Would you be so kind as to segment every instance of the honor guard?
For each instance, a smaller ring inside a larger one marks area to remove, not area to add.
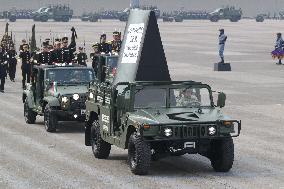
[[[122,43],[121,38],[121,32],[115,31],[113,33],[113,40],[111,42],[111,52],[114,53],[119,53],[121,48]]]
[[[0,92],[3,93],[4,93],[5,77],[6,79],[7,73],[6,67],[7,63],[7,57],[3,50],[1,46],[0,47]]]
[[[99,47],[99,43],[95,43],[92,47],[93,49],[93,51],[90,55],[91,60],[92,58],[92,67],[95,73],[97,74],[98,69],[97,65],[98,67],[98,56],[96,56],[100,54]]]
[[[25,44],[23,46],[23,51],[22,53],[21,51],[19,56],[22,60],[22,67],[21,65],[22,73],[22,86],[24,90],[26,85],[26,80],[28,84],[29,82],[30,84],[31,68],[32,68],[31,63],[31,55],[29,51],[28,46],[29,45]]]
[[[62,48],[60,50],[60,57],[59,62],[62,63],[71,63],[74,57],[73,52],[74,52],[72,48],[69,46],[68,45],[68,37],[63,37],[62,40]]]
[[[39,64],[43,64],[52,65],[51,52],[49,50],[49,46],[47,42],[43,42],[43,50],[40,54],[39,52],[38,58],[38,62]]]
[[[23,46],[26,45],[27,45],[27,43],[25,39],[24,40],[23,38],[22,43],[19,48],[19,51],[22,52],[23,50]]]
[[[17,58],[16,60],[17,53],[13,45],[11,45],[9,51],[7,53],[7,58],[9,70],[9,76],[11,81],[14,82],[15,82],[16,67],[17,65]]]
[[[110,52],[110,46],[106,41],[106,34],[102,34],[100,37],[100,43],[98,47],[99,52],[105,54]]]
[[[87,53],[83,52],[83,47],[79,47],[79,53],[77,55],[77,63],[80,65],[87,66],[86,60],[88,59],[86,54]]]
[[[219,37],[219,55],[221,59],[222,60],[218,63],[224,63],[224,51],[225,45],[227,38],[227,37],[224,32],[224,29],[220,29],[219,32],[220,32]]]

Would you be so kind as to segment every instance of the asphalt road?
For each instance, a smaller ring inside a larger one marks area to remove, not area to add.
[[[130,171],[127,164],[127,152],[113,146],[109,160],[99,160],[94,158],[90,147],[84,146],[84,130],[82,124],[66,123],[61,123],[57,133],[47,133],[44,128],[43,119],[39,117],[35,125],[27,125],[24,120],[23,111],[20,69],[18,69],[16,83],[7,81],[5,94],[0,94],[0,188],[30,189],[39,188],[120,188],[128,189],[141,188],[149,189],[170,188],[186,189],[193,188],[236,188],[277,189],[284,188],[284,133],[283,119],[284,111],[284,66],[276,66],[269,53],[273,50],[276,32],[284,31],[283,21],[266,21],[262,23],[257,23],[253,20],[243,20],[237,23],[231,23],[227,21],[221,21],[217,23],[211,23],[207,21],[188,21],[181,23],[159,23],[163,42],[172,78],[176,80],[195,80],[210,84],[215,91],[224,91],[227,95],[227,101],[224,111],[233,118],[242,120],[242,126],[241,136],[235,139],[235,161],[232,170],[228,173],[215,173],[211,167],[209,160],[198,155],[187,155],[180,157],[168,158],[152,163],[149,175],[145,176],[134,176]],[[117,21],[105,21],[98,23],[85,23],[77,20],[67,23],[36,23],[37,39],[49,37],[50,30],[61,36],[70,35],[70,27],[75,25],[79,37],[77,45],[82,45],[85,39],[88,53],[92,43],[98,40],[98,34],[104,32],[110,34],[115,29],[124,30],[124,23]],[[225,53],[226,61],[231,63],[233,71],[224,73],[213,71],[213,63],[218,61],[217,44],[218,31],[220,27],[224,28],[228,37]],[[33,22],[26,20],[20,20],[15,23],[11,23],[10,26],[14,33],[18,44],[21,39],[26,37],[26,31],[30,31]],[[0,28],[4,28],[5,22],[0,20]]]

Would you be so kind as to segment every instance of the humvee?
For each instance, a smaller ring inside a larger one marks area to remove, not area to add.
[[[95,157],[103,159],[108,158],[112,145],[128,150],[128,160],[131,171],[135,174],[142,175],[147,173],[150,166],[151,159],[156,159],[169,155],[200,154],[209,158],[215,171],[226,172],[230,170],[233,164],[234,158],[234,146],[232,137],[236,137],[240,134],[241,126],[241,121],[231,119],[222,113],[221,108],[225,106],[225,96],[223,92],[219,94],[217,106],[213,103],[212,91],[210,86],[197,82],[189,81],[150,82],[125,82],[119,83],[114,86],[109,85],[103,82],[93,82],[89,90],[89,96],[86,102],[86,119],[85,142],[86,146],[91,146]],[[190,100],[186,99],[184,91],[190,91]]]
[[[26,123],[31,124],[35,123],[37,115],[44,116],[44,121],[45,127],[48,132],[55,132],[56,130],[58,121],[78,121],[83,122],[85,119],[85,103],[87,96],[89,82],[94,81],[94,74],[93,69],[79,66],[66,66],[44,65],[34,66],[32,73],[32,80],[30,84],[27,84],[26,88],[23,92],[24,114]]]
[[[208,14],[209,20],[212,22],[217,22],[221,19],[228,19],[232,22],[237,22],[241,19],[242,15],[242,11],[241,9],[237,9],[234,7],[227,7],[225,8],[219,8],[212,12]]]

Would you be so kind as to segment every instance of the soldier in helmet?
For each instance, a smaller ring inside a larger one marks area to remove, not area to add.
[[[227,40],[227,36],[225,34],[224,29],[220,29],[219,32],[220,32],[219,37],[219,55],[221,59],[222,60],[218,63],[224,63],[224,51],[226,40]]]
[[[100,43],[98,47],[99,52],[105,54],[110,52],[110,48],[108,43],[106,41],[106,34],[102,34],[100,37]]]
[[[6,79],[7,73],[6,68],[7,62],[7,58],[4,52],[2,47],[0,45],[0,92],[3,93],[4,93],[5,77]]]
[[[77,55],[77,63],[80,65],[87,66],[86,60],[88,59],[88,58],[85,52],[83,50],[85,49],[83,47],[79,47],[79,53]]]
[[[113,40],[111,42],[111,52],[114,53],[119,53],[121,48],[122,43],[121,38],[121,32],[115,31],[113,33]]]
[[[197,97],[193,91],[192,89],[183,89],[180,93],[178,97],[176,98],[177,106],[192,106],[196,104],[200,104],[200,102],[199,102]]]
[[[49,50],[49,46],[47,42],[43,42],[43,50],[40,54],[39,52],[38,59],[38,63],[41,64],[46,64],[50,65],[52,64],[51,53]]]
[[[32,67],[31,62],[31,52],[30,54],[28,44],[24,44],[23,47],[23,51],[19,53],[21,54],[19,56],[22,60],[22,67],[21,65],[22,73],[22,85],[23,89],[25,89],[26,83],[27,80],[27,83],[30,83],[31,70]]]
[[[7,52],[7,56],[9,71],[9,76],[11,81],[14,82],[15,82],[15,78],[16,70],[17,61],[16,57],[17,53],[14,47],[14,45],[11,45],[9,51]]]

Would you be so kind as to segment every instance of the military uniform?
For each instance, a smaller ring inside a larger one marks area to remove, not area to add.
[[[219,41],[219,55],[221,59],[220,63],[224,63],[224,51],[225,45],[227,38],[227,37],[224,33],[224,29],[220,29],[219,32],[220,30]]]
[[[25,88],[26,80],[28,84],[29,83],[30,83],[31,70],[32,66],[30,61],[31,59],[31,55],[29,51],[23,51],[25,52],[21,52],[19,56],[22,60],[22,67],[21,65],[22,72],[22,87]]]
[[[106,54],[110,52],[110,44],[105,42],[104,43],[100,43],[98,47],[99,52],[102,53],[106,53]]]
[[[74,46],[70,45],[67,47],[62,47],[59,51],[59,62],[62,63],[71,63],[74,58],[74,54],[72,54],[76,51],[76,47]],[[68,39],[67,37],[63,37],[62,39],[63,43],[67,41],[68,43]]]
[[[92,61],[92,67],[95,73],[96,74],[97,74],[98,68],[98,60],[99,62],[98,58],[97,54],[98,55],[101,53],[98,51],[99,43],[95,43],[92,47],[93,47],[94,51],[93,53],[90,53],[90,57]]]
[[[182,91],[180,95],[177,97],[176,98],[176,106],[191,106],[195,104],[196,103],[200,104],[200,102],[199,102],[197,97],[191,92],[190,91],[190,95],[186,94],[186,91]]]
[[[111,48],[111,52],[114,53],[119,53],[122,45],[121,36],[121,32],[115,31],[113,33],[113,37],[114,39],[110,42]]]
[[[9,74],[10,80],[14,82],[16,71],[17,61],[16,57],[17,53],[14,49],[12,49],[8,51],[7,54],[8,66],[9,70]]]
[[[7,66],[7,57],[5,53],[1,50],[0,53],[0,83],[1,81],[0,86],[0,92],[4,92],[5,79],[7,75],[6,64]]]
[[[77,63],[80,65],[87,66],[86,59],[87,61],[87,57],[86,53],[82,52],[81,52],[77,54]]]

